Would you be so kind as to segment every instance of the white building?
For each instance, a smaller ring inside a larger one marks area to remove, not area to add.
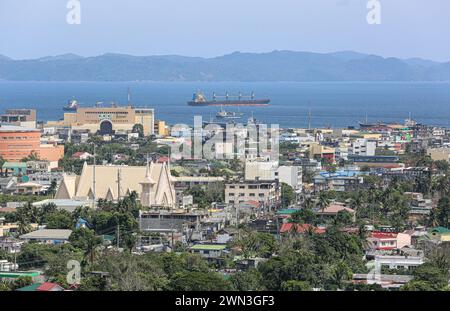
[[[278,167],[278,162],[274,161],[247,161],[245,164],[245,180],[262,180],[271,181],[276,179],[275,173]]]
[[[292,188],[298,192],[301,192],[302,188],[302,167],[300,166],[280,166],[275,173],[275,178],[279,180],[280,182],[285,183],[292,187]]]
[[[374,156],[375,154],[376,146],[376,142],[365,139],[357,139],[353,141],[352,142],[350,147],[348,150],[348,154],[360,155],[367,156]]]

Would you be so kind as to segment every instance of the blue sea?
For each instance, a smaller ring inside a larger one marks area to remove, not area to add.
[[[193,115],[201,115],[208,120],[215,115],[220,107],[189,107],[186,102],[191,99],[194,92],[201,90],[210,98],[213,92],[224,95],[227,91],[231,94],[255,92],[257,98],[270,98],[271,102],[269,107],[242,107],[239,111],[245,113],[247,117],[253,114],[256,119],[268,124],[278,124],[282,127],[306,127],[308,123],[308,110],[311,109],[311,123],[313,127],[329,126],[334,128],[352,126],[357,126],[359,121],[364,121],[367,113],[369,122],[403,122],[411,112],[412,118],[419,122],[432,125],[450,127],[450,82],[435,83],[419,82],[310,82],[306,83],[286,82],[259,82],[255,83],[237,82],[7,82],[1,81],[0,86],[0,111],[9,108],[37,108],[39,120],[57,120],[63,117],[63,106],[72,98],[77,100],[84,106],[92,106],[97,102],[127,104],[127,88],[131,90],[132,102],[135,106],[150,107],[155,108],[156,118],[164,120],[170,124],[182,123],[193,124]],[[237,111],[237,107],[224,107],[228,110]]]

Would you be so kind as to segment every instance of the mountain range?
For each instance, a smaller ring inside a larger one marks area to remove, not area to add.
[[[222,56],[210,58],[180,56],[176,55],[154,56],[135,56],[111,53],[93,57],[84,57],[73,54],[67,54],[27,60],[16,60],[0,55],[0,80],[15,81],[450,81],[450,62],[438,62],[417,58],[404,59],[366,54],[348,51],[329,53],[298,52],[292,51],[273,51],[266,53],[246,53],[236,52]]]

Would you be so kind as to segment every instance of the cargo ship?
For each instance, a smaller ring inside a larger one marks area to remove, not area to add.
[[[250,96],[240,94],[236,96],[230,95],[227,92],[225,96],[220,96],[213,92],[213,96],[212,100],[208,100],[205,95],[201,92],[196,92],[198,93],[194,93],[192,100],[187,102],[189,106],[267,106],[271,100],[267,99],[255,99],[255,94],[252,92]]]

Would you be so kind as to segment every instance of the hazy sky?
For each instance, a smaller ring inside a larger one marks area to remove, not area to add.
[[[380,0],[382,7],[382,25],[369,25],[366,21],[368,0],[80,0],[82,7],[81,25],[70,25],[66,23],[67,5],[68,0],[0,0],[0,54],[18,59],[31,58],[68,53],[74,53],[86,56],[98,55],[109,52],[139,55],[170,54],[212,57],[236,51],[249,52],[266,52],[274,49],[321,52],[352,50],[388,56],[405,57],[420,57],[443,61],[450,61],[450,0]]]

